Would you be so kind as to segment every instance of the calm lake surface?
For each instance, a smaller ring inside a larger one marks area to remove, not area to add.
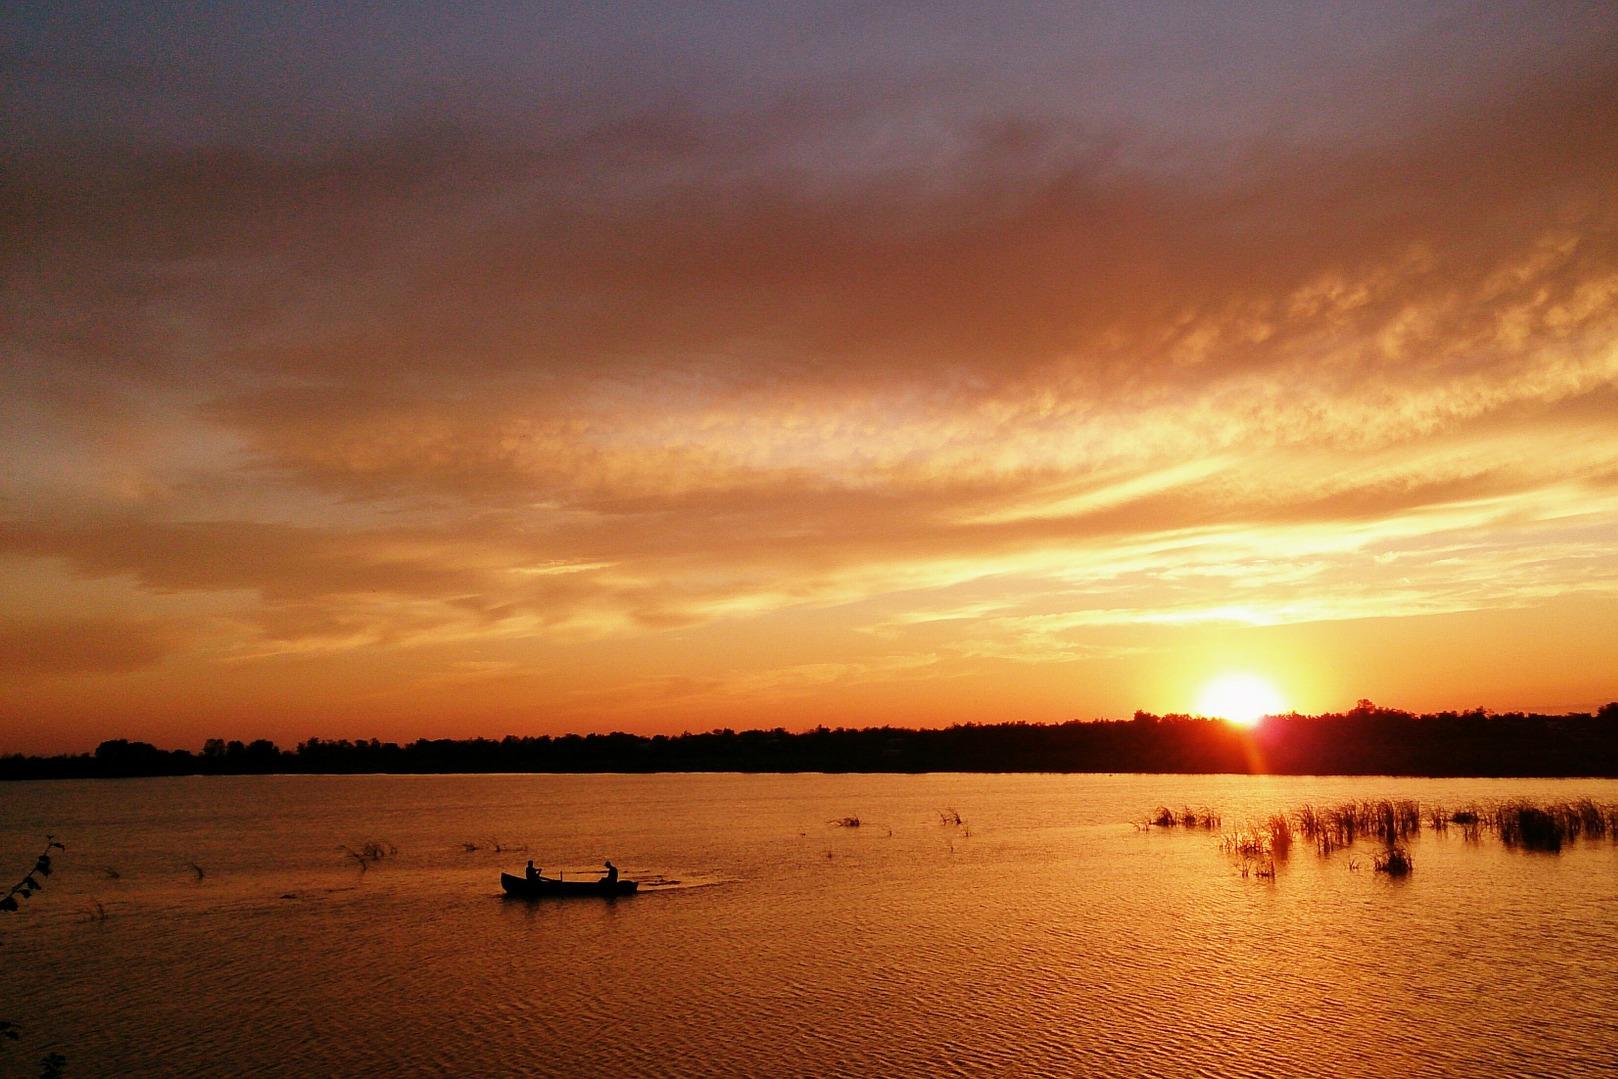
[[[20,914],[0,915],[0,1015],[21,1025],[22,1041],[0,1046],[0,1072],[32,1076],[49,1050],[68,1056],[68,1076],[437,1074],[822,1075],[1615,1075],[1618,1061],[1618,844],[1583,840],[1555,855],[1508,851],[1494,838],[1425,832],[1410,845],[1416,872],[1401,881],[1371,872],[1371,842],[1323,858],[1300,842],[1269,881],[1244,876],[1213,833],[1134,828],[1156,804],[1216,807],[1228,828],[1303,803],[1398,796],[1451,805],[1513,797],[1618,801],[1617,782],[1118,775],[230,777],[0,784],[0,845],[8,874],[30,861],[47,831],[68,843],[57,873]],[[527,860],[582,876],[609,856],[632,878],[679,881],[624,900],[508,901],[497,878]],[[362,873],[349,853],[371,840],[397,849]],[[939,822],[941,809],[958,810],[965,827]],[[859,829],[828,823],[857,814]]]

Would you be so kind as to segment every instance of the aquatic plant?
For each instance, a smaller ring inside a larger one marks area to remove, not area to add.
[[[1421,809],[1419,803],[1413,800],[1395,800],[1376,803],[1377,818],[1381,826],[1379,832],[1385,841],[1390,842],[1395,838],[1419,833],[1421,826]]]
[[[1266,857],[1262,860],[1256,857],[1243,858],[1239,868],[1240,876],[1244,879],[1251,877],[1263,880],[1267,880],[1273,883],[1276,877],[1276,869],[1274,859]]]
[[[1146,822],[1148,826],[1198,828],[1210,831],[1220,829],[1222,822],[1221,814],[1208,807],[1195,808],[1188,806],[1182,807],[1178,812],[1166,806],[1157,806]]]
[[[1273,814],[1261,823],[1221,836],[1220,849],[1244,860],[1243,876],[1248,876],[1248,863],[1261,858],[1284,858],[1295,835],[1312,843],[1322,857],[1352,846],[1361,838],[1375,837],[1385,849],[1373,859],[1375,871],[1401,877],[1413,869],[1409,854],[1402,841],[1421,832],[1424,824],[1440,834],[1454,824],[1468,842],[1476,842],[1485,828],[1493,830],[1507,847],[1555,853],[1577,839],[1618,841],[1618,804],[1597,802],[1587,797],[1570,801],[1541,804],[1522,799],[1481,806],[1474,802],[1452,812],[1440,804],[1424,808],[1414,800],[1384,799],[1351,801],[1329,806],[1305,804],[1285,814]],[[1219,818],[1206,810],[1172,810],[1160,805],[1144,825],[1195,827]],[[1358,860],[1350,860],[1350,869],[1358,868]]]
[[[1217,812],[1205,806],[1195,810],[1189,807],[1183,808],[1181,812],[1181,825],[1188,828],[1199,827],[1205,830],[1215,830],[1221,827],[1222,818]]]
[[[1508,846],[1547,852],[1559,852],[1567,836],[1566,821],[1539,807],[1525,802],[1515,802],[1499,806],[1494,823],[1501,840]]]
[[[1400,877],[1410,874],[1413,870],[1413,863],[1407,849],[1401,845],[1390,845],[1384,850],[1376,854],[1373,863],[1374,872],[1385,873],[1393,877]]]
[[[1578,822],[1582,835],[1591,838],[1599,838],[1607,834],[1608,830],[1607,816],[1603,809],[1589,798],[1585,798],[1569,805],[1568,810]]]
[[[1291,814],[1291,821],[1297,834],[1313,843],[1317,842],[1325,826],[1324,815],[1311,804],[1305,804],[1293,810]]]
[[[862,820],[857,816],[846,816],[839,818],[835,818],[826,822],[832,826],[850,828],[858,828],[862,826]]]
[[[345,846],[338,848],[356,861],[363,875],[371,865],[388,857],[397,856],[398,848],[392,844],[382,840],[370,840],[362,844],[358,850]]]
[[[1320,808],[1308,803],[1292,811],[1290,818],[1298,834],[1315,845],[1318,854],[1325,855],[1351,842],[1356,827],[1353,815],[1343,812],[1341,808]]]
[[[1342,803],[1334,806],[1320,807],[1308,804],[1293,810],[1288,818],[1299,835],[1313,843],[1320,854],[1329,854],[1337,849],[1351,845],[1362,835],[1373,835],[1389,843],[1419,832],[1421,828],[1421,806],[1413,800],[1390,800],[1384,799]]]
[[[1291,824],[1287,816],[1283,814],[1275,814],[1268,818],[1264,826],[1268,839],[1270,849],[1276,857],[1285,858],[1289,852],[1293,839]]]
[[[1479,841],[1485,821],[1485,814],[1474,804],[1450,814],[1450,822],[1462,830],[1463,838],[1469,842]]]
[[[1268,838],[1257,832],[1239,831],[1221,835],[1220,848],[1223,852],[1240,856],[1246,859],[1252,859],[1269,854]]]
[[[487,848],[494,853],[525,852],[529,849],[527,844],[515,845],[504,845],[495,837],[488,842]],[[467,853],[473,853],[486,848],[475,841],[467,841],[460,844],[463,851]]]

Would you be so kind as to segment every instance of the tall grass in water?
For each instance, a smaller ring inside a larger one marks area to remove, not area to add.
[[[1373,866],[1375,872],[1384,873],[1394,877],[1401,877],[1413,872],[1413,865],[1407,849],[1401,845],[1390,845],[1374,857]]]
[[[1291,814],[1290,821],[1300,835],[1314,844],[1320,854],[1329,854],[1338,849],[1352,845],[1360,836],[1373,836],[1390,845],[1421,830],[1421,807],[1413,800],[1382,800],[1347,802],[1327,807],[1304,805]]]
[[[1392,799],[1350,801],[1328,806],[1305,804],[1286,814],[1276,814],[1246,829],[1221,836],[1221,850],[1243,859],[1245,876],[1251,863],[1261,858],[1284,858],[1295,837],[1312,844],[1320,855],[1329,855],[1364,838],[1376,838],[1385,850],[1375,858],[1376,871],[1402,877],[1413,867],[1404,840],[1420,834],[1424,825],[1441,834],[1456,825],[1468,842],[1478,841],[1484,829],[1492,830],[1507,847],[1556,853],[1578,838],[1618,840],[1618,803],[1598,803],[1588,797],[1572,801],[1541,804],[1522,799],[1481,806],[1474,802],[1452,812],[1438,804],[1423,808],[1417,801]],[[1172,809],[1159,805],[1145,826],[1219,828],[1220,817],[1210,810]]]
[[[1275,814],[1268,818],[1265,825],[1271,851],[1277,857],[1284,859],[1290,850],[1293,838],[1291,823],[1285,814]]]
[[[1298,834],[1315,844],[1319,844],[1320,836],[1325,830],[1325,815],[1313,806],[1306,802],[1294,810],[1291,818]]]
[[[1494,823],[1501,840],[1508,846],[1548,852],[1558,852],[1570,836],[1566,828],[1567,820],[1558,818],[1554,813],[1528,803],[1517,802],[1502,805],[1496,811]]]
[[[1476,842],[1480,840],[1485,821],[1485,814],[1475,805],[1470,805],[1453,813],[1450,817],[1450,822],[1461,828],[1463,837],[1467,842]]]
[[[1160,806],[1153,810],[1148,823],[1162,827],[1183,827],[1188,829],[1199,828],[1210,831],[1220,829],[1222,822],[1222,815],[1207,807],[1198,809],[1187,806],[1181,808],[1178,813],[1166,806]]]
[[[1257,858],[1244,858],[1240,867],[1240,875],[1244,879],[1250,876],[1273,883],[1276,877],[1276,869],[1274,859],[1267,857],[1261,860]]]
[[[1259,832],[1239,831],[1225,834],[1220,838],[1220,849],[1225,853],[1239,856],[1245,859],[1255,859],[1270,854],[1268,838]]]
[[[1255,877],[1273,882],[1276,874],[1272,835],[1266,830],[1250,824],[1249,829],[1223,833],[1220,839],[1220,849],[1225,853],[1239,859],[1239,871],[1242,878]]]
[[[1608,831],[1607,815],[1602,808],[1587,797],[1566,807],[1566,811],[1577,824],[1582,835],[1593,838],[1598,838],[1606,835]]]

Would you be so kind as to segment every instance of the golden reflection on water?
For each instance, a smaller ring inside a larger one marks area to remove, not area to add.
[[[1274,880],[1245,877],[1213,833],[1134,828],[1155,804],[1218,806],[1228,829],[1300,803],[1397,796],[1453,804],[1499,797],[1618,799],[1614,782],[1126,776],[672,776],[286,777],[8,785],[0,790],[5,850],[24,848],[49,829],[70,842],[59,872],[26,912],[2,925],[7,983],[30,985],[3,1009],[25,1032],[0,1066],[21,1075],[54,1048],[77,1074],[706,1074],[1346,1075],[1611,1074],[1618,1057],[1618,973],[1609,959],[1618,931],[1618,847],[1603,840],[1545,856],[1428,832],[1410,841],[1418,871],[1401,881],[1371,872],[1367,843],[1320,858],[1305,844],[1277,860]],[[527,860],[581,874],[610,856],[628,875],[680,882],[627,900],[526,903],[499,899],[497,873]],[[344,852],[372,839],[397,848],[361,872]]]

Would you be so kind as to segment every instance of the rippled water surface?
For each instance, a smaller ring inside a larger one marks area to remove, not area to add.
[[[22,1040],[0,1047],[0,1073],[33,1075],[46,1051],[65,1054],[70,1075],[573,1074],[937,1075],[1615,1075],[1618,1061],[1618,844],[1582,841],[1556,855],[1510,852],[1493,839],[1426,832],[1410,846],[1417,870],[1402,881],[1371,872],[1368,843],[1323,858],[1296,846],[1272,882],[1244,875],[1212,835],[1133,827],[1157,803],[1216,806],[1229,827],[1301,803],[1395,796],[1449,804],[1509,797],[1618,801],[1614,782],[1119,776],[659,776],[239,777],[0,785],[0,839],[7,865],[24,866],[47,830],[69,844],[58,871],[19,915],[0,915],[0,1015],[21,1025]],[[677,881],[625,900],[504,901],[497,874],[528,859],[582,876],[609,856],[631,877]],[[371,840],[397,849],[364,871],[350,853]],[[942,809],[958,810],[965,825],[940,823]]]

